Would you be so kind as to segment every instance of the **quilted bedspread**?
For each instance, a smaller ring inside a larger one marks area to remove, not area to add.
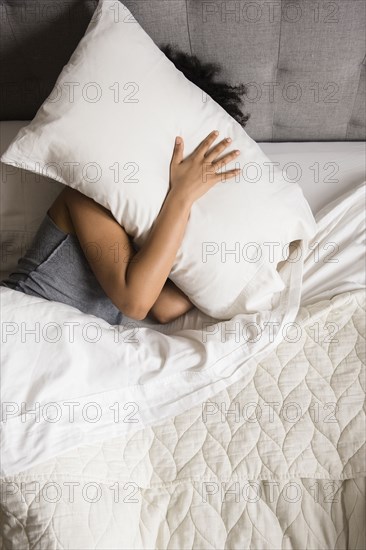
[[[176,549],[347,549],[365,549],[365,291],[358,290],[340,294],[300,308],[295,324],[289,329],[284,340],[266,357],[260,360],[250,376],[238,381],[207,401],[158,425],[93,445],[81,446],[18,474],[2,478],[2,499],[3,547],[7,549]]]

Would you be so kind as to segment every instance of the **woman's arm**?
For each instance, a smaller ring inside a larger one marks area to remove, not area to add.
[[[171,322],[185,313],[194,307],[192,303],[184,293],[168,278],[157,300],[149,312],[153,315],[158,322],[163,324]]]
[[[235,159],[240,152],[234,151],[218,159],[218,155],[230,144],[230,139],[224,140],[209,151],[209,148],[217,138],[218,132],[211,132],[188,157],[183,160],[183,153],[184,147],[182,138],[177,137],[174,149],[170,169],[170,187],[160,212],[143,246],[137,253],[127,267],[124,282],[126,295],[130,301],[130,308],[134,303],[138,304],[144,318],[157,300],[169,275],[178,250],[181,244],[189,217],[192,204],[218,182],[227,180],[237,175],[240,169],[230,170],[220,174],[216,173],[216,169]]]
[[[158,216],[144,244],[127,266],[122,283],[124,287],[123,292],[131,303],[127,306],[130,310],[135,303],[143,319],[148,312],[158,299],[171,270],[178,249],[182,241],[189,216],[192,203],[188,197],[184,198],[177,195],[168,193]]]
[[[155,230],[136,254],[130,238],[122,226],[115,220],[110,211],[82,193],[72,188],[65,188],[64,193],[65,203],[78,240],[88,262],[98,281],[107,295],[120,311],[133,319],[140,320],[144,319],[157,300],[167,278],[166,273],[161,273],[162,279],[158,279],[159,272],[154,268],[155,260],[159,260],[161,253],[163,260],[167,258],[167,250],[171,252],[168,261],[174,262],[173,251],[183,233],[189,214],[189,203],[180,200],[168,195],[156,221]],[[146,254],[142,256],[142,261],[138,259],[138,255],[146,247]],[[160,281],[161,287],[151,285],[155,282]],[[157,261],[158,265],[163,269],[164,263]],[[170,235],[168,240],[165,235]]]
[[[228,145],[230,141],[224,140],[208,152],[208,148],[218,136],[213,132],[183,161],[183,140],[177,140],[172,158],[170,174],[170,188],[160,211],[144,244],[136,254],[126,232],[117,222],[108,210],[74,189],[68,187],[65,200],[72,223],[81,246],[98,281],[111,300],[125,315],[138,320],[144,319],[159,297],[170,272],[183,238],[187,222],[189,218],[191,205],[216,183],[234,177],[240,169],[220,173],[216,173],[216,169],[223,166],[237,156],[234,151],[216,160],[218,156]]]

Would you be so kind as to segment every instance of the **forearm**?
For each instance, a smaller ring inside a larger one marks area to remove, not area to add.
[[[176,257],[177,252],[181,244],[189,217],[191,205],[192,203],[169,192],[166,197],[158,216],[142,248],[136,253],[126,269],[125,280],[125,286],[130,302],[140,304],[140,309],[147,312],[152,308],[162,291]]]
[[[168,323],[179,317],[194,307],[192,303],[184,293],[168,278],[157,300],[152,307],[149,313],[153,315],[159,323]]]

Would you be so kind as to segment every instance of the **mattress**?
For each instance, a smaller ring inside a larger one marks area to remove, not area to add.
[[[2,326],[1,367],[2,415],[0,424],[2,543],[6,549],[172,548],[282,549],[365,549],[365,287],[365,196],[364,143],[294,143],[260,144],[271,159],[299,172],[301,185],[315,215],[319,230],[307,247],[298,247],[280,272],[287,284],[271,317],[236,316],[231,322],[219,323],[195,309],[173,322],[162,326],[150,319],[116,327],[67,305],[50,302],[0,287]],[[6,235],[12,253],[27,222],[27,239],[53,200],[41,192],[56,182],[19,180],[19,173],[12,173],[2,185]],[[242,331],[252,323],[264,330],[259,334]],[[333,161],[338,164],[337,176],[332,179]],[[81,326],[83,338],[74,337]],[[13,200],[23,196],[23,206]]]

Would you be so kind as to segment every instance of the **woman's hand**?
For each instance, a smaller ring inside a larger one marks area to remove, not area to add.
[[[232,178],[240,172],[240,169],[234,169],[221,173],[216,173],[217,170],[237,157],[241,151],[233,151],[219,158],[218,155],[223,152],[230,143],[232,139],[228,138],[223,140],[209,151],[208,150],[217,137],[219,132],[215,131],[209,134],[198,146],[192,153],[183,160],[184,146],[183,139],[177,136],[170,167],[170,193],[183,197],[193,202],[199,198],[218,182]]]

